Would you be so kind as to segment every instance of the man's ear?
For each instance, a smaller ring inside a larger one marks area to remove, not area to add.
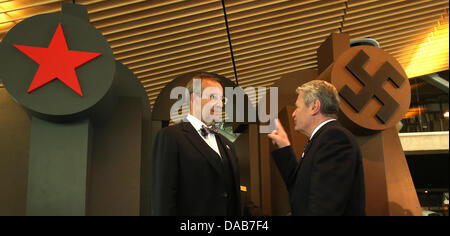
[[[316,100],[312,102],[312,106],[311,111],[312,109],[312,114],[315,115],[319,113],[320,113],[321,108],[321,104],[320,100]]]

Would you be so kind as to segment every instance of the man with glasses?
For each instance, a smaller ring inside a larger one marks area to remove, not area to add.
[[[223,88],[217,76],[209,73],[202,73],[194,76],[187,86],[190,96],[190,113],[183,122],[163,129],[158,133],[154,143],[152,182],[152,203],[153,215],[210,216],[239,216],[241,212],[238,164],[233,144],[218,132],[213,123],[222,120],[222,110],[226,100],[223,95]]]

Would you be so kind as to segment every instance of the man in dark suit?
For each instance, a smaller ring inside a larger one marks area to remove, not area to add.
[[[218,79],[212,74],[204,73],[194,76],[187,86],[190,93],[190,113],[183,122],[160,130],[156,138],[154,146],[152,181],[152,203],[153,215],[207,216],[237,216],[241,215],[240,198],[239,169],[234,147],[232,143],[214,129],[213,122],[221,120],[223,106],[227,99],[223,97],[223,89]],[[201,83],[201,89],[197,89]]]
[[[271,153],[287,186],[291,205],[292,215],[365,215],[365,191],[361,152],[359,146],[352,134],[335,119],[339,109],[339,98],[335,87],[326,81],[314,80],[303,85],[297,89],[298,97],[296,103],[296,109],[292,115],[294,119],[295,130],[304,134],[310,138],[304,149],[300,162],[298,162],[286,133],[278,120],[276,120],[277,128],[268,136],[279,149]]]

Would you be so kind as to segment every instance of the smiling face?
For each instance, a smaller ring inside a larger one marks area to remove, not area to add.
[[[222,112],[224,104],[222,100],[223,96],[223,89],[219,82],[211,80],[202,80],[202,88],[204,88],[202,92],[201,108],[202,110],[202,120],[205,124],[209,126],[214,123],[222,120]]]
[[[200,97],[197,92],[191,93],[191,114],[199,119],[208,126],[212,125],[214,122],[218,122],[222,120],[222,112],[224,104],[223,99],[223,89],[221,85],[218,81],[211,79],[203,78],[201,81],[201,93]]]

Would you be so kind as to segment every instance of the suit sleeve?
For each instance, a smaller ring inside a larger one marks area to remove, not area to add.
[[[311,175],[311,187],[308,205],[308,215],[343,215],[347,203],[349,198],[355,175],[357,160],[356,148],[352,144],[348,136],[337,130],[327,130],[322,136],[318,143],[318,151],[315,152],[313,165]]]
[[[177,143],[173,134],[170,134],[167,129],[162,129],[157,134],[154,145],[152,173],[152,209],[153,215],[159,216],[162,215],[177,215],[177,199],[176,199],[178,188],[177,190],[178,168],[178,158]]]
[[[292,146],[288,146],[274,151],[271,153],[277,166],[284,181],[287,187],[288,191],[291,191],[291,187],[292,188],[295,181],[295,171],[297,167],[298,163],[298,162],[293,149]]]

